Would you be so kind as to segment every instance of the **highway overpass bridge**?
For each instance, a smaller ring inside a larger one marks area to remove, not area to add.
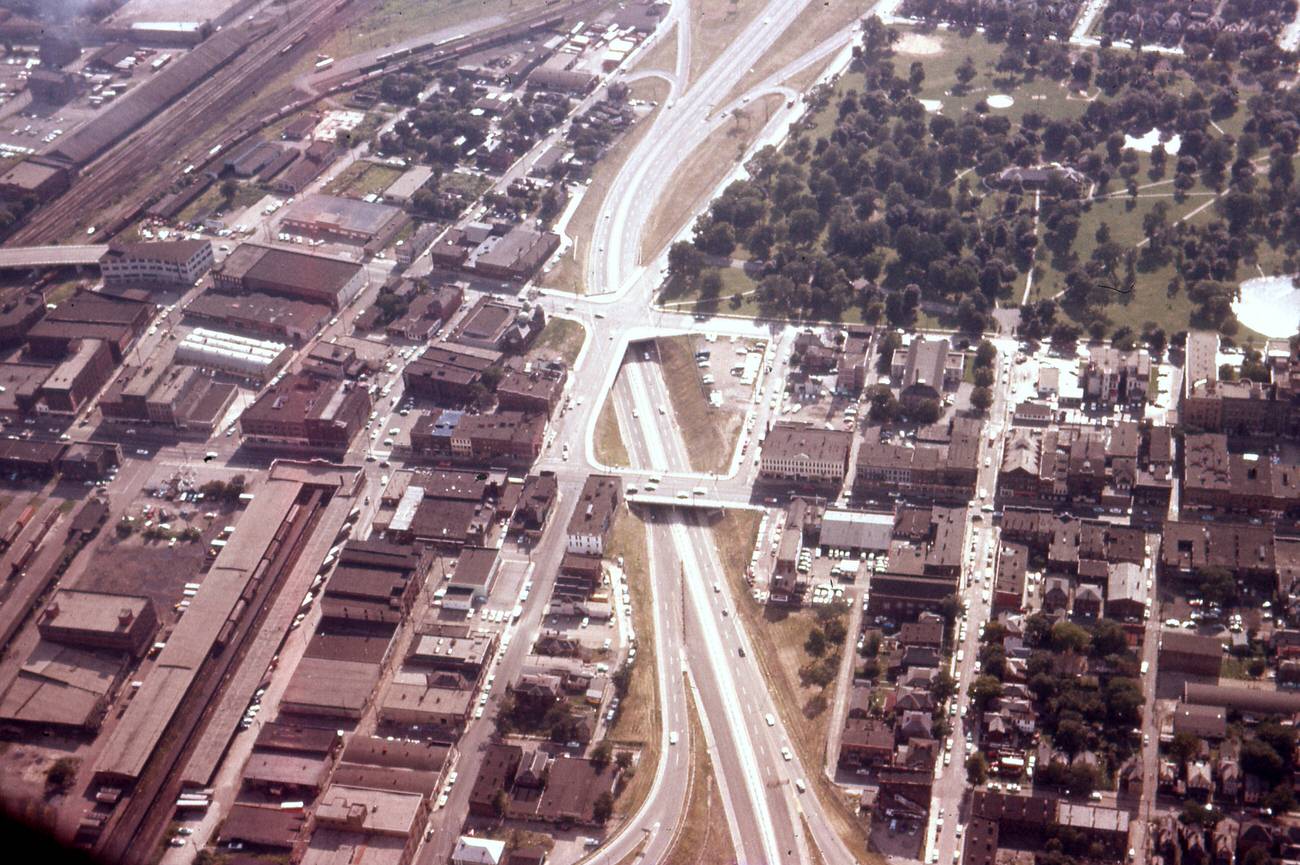
[[[52,267],[97,266],[100,259],[109,247],[105,243],[96,245],[68,245],[12,247],[0,247],[0,270],[22,270]]]

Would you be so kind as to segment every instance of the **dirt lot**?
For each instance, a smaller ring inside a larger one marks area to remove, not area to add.
[[[83,576],[75,587],[82,590],[140,595],[150,598],[163,616],[182,599],[182,587],[185,582],[198,582],[205,565],[205,548],[202,543],[180,541],[170,549],[167,541],[146,541],[137,535],[121,541],[109,527],[102,536],[106,539],[94,551]]]

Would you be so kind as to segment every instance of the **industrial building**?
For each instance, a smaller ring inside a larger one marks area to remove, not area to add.
[[[260,335],[295,344],[301,344],[319,332],[332,313],[331,307],[324,303],[299,300],[257,292],[230,295],[207,290],[194,299],[185,309],[186,318],[217,325],[224,329]]]
[[[100,260],[101,272],[107,284],[155,284],[181,286],[192,285],[211,269],[214,263],[212,246],[209,240],[180,240],[155,242],[127,243],[113,241]]]
[[[139,657],[152,642],[159,627],[159,620],[153,603],[145,597],[60,589],[46,606],[38,621],[39,632],[46,640],[85,649],[103,649]]]
[[[176,358],[178,362],[219,369],[256,380],[266,380],[282,367],[291,355],[288,346],[284,343],[239,336],[203,328],[196,328],[181,340],[176,349]]]
[[[237,394],[237,388],[231,384],[219,382],[195,366],[171,366],[171,354],[152,357],[144,365],[126,367],[104,393],[99,402],[99,409],[107,422],[127,424],[153,424],[210,436]]]
[[[394,206],[323,194],[312,194],[294,203],[281,221],[281,230],[323,239],[329,239],[359,245],[365,245],[387,234],[399,220],[403,212]]]
[[[214,286],[222,291],[236,294],[254,292],[327,305],[336,312],[366,286],[366,270],[354,262],[279,248],[245,243],[236,248],[213,274]]]
[[[111,375],[114,367],[110,349],[105,341],[97,339],[83,339],[73,345],[71,355],[56,366],[41,386],[41,395],[47,409],[52,412],[68,414],[74,414],[103,387]]]

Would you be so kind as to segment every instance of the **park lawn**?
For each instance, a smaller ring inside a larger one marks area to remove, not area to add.
[[[369,195],[379,195],[402,175],[402,170],[390,166],[382,165],[366,160],[357,160],[325,187],[324,192],[331,195],[364,198]]]
[[[690,722],[691,773],[687,791],[688,798],[684,816],[677,829],[677,834],[664,860],[665,865],[695,865],[734,862],[735,854],[722,800],[693,694],[688,687],[687,698]]]
[[[633,777],[619,794],[617,809],[622,816],[634,814],[650,790],[659,760],[662,720],[656,670],[655,642],[653,638],[653,602],[645,523],[632,510],[623,510],[618,515],[611,538],[609,552],[612,559],[623,556],[626,586],[631,596],[634,631],[642,636],[637,645],[638,652],[627,693],[622,698],[619,712],[608,735],[616,750],[624,746],[637,749],[639,753]]]
[[[694,359],[695,345],[693,337],[681,336],[656,340],[660,364],[676,420],[693,470],[699,472],[723,471],[729,463],[738,438],[743,414],[733,409],[713,407],[709,402]]]
[[[551,317],[528,354],[529,359],[558,359],[571,368],[581,350],[586,337],[586,329],[579,321],[555,317]]]

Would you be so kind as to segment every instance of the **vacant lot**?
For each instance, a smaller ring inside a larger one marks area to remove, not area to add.
[[[551,317],[528,354],[530,359],[554,359],[559,360],[571,368],[581,349],[586,335],[586,329],[582,324],[574,320]]]
[[[624,745],[638,748],[640,757],[635,765],[635,775],[619,796],[618,809],[623,816],[634,813],[648,792],[658,765],[662,723],[655,671],[655,649],[653,635],[651,580],[646,540],[646,528],[639,516],[629,510],[620,513],[611,539],[610,554],[612,558],[623,557],[627,588],[632,598],[634,631],[641,636],[637,646],[637,655],[627,692],[622,698],[619,713],[608,736],[617,746]]]
[[[550,0],[381,0],[372,12],[356,25],[336,34],[323,48],[323,53],[340,58],[365,51],[386,47],[429,33],[440,31],[475,20],[509,15],[517,16],[544,5]]]
[[[728,465],[738,437],[743,415],[734,409],[713,407],[708,401],[694,357],[696,343],[693,338],[684,336],[657,340],[660,362],[678,426],[693,470],[702,472],[723,470]]]
[[[165,611],[181,600],[182,584],[188,581],[196,581],[205,563],[205,552],[203,543],[178,541],[175,547],[169,547],[167,541],[146,541],[138,534],[122,541],[113,536],[113,528],[109,525],[100,536],[104,539],[94,551],[82,577],[75,587],[82,590],[148,596],[160,611]]]
[[[403,173],[400,169],[363,160],[357,160],[323,189],[327,194],[357,198],[364,198],[368,195],[378,195],[392,185]]]

